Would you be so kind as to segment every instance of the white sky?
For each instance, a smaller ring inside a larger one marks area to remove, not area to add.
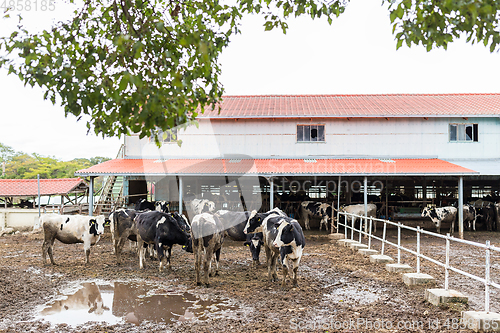
[[[290,29],[285,36],[280,30],[265,32],[260,17],[248,17],[243,21],[242,34],[234,37],[230,45],[222,54],[221,61],[223,72],[220,78],[225,87],[227,95],[320,94],[449,93],[499,93],[500,53],[490,54],[487,47],[457,42],[450,44],[447,51],[441,49],[426,52],[423,47],[402,48],[397,51],[387,10],[380,6],[380,1],[366,0],[355,0],[350,3],[345,13],[329,25],[323,20],[304,18],[290,22]],[[74,116],[64,117],[63,109],[43,100],[41,90],[23,86],[20,80],[0,72],[0,108],[2,116],[0,122],[0,142],[20,151],[51,156],[64,160],[82,157],[104,156],[114,158],[123,139],[113,138],[102,139],[88,133],[84,121],[77,122]],[[38,24],[41,19],[50,22],[50,13],[62,18],[64,13],[31,12],[22,14],[28,24]],[[4,22],[0,22],[0,30],[2,34],[10,28]]]

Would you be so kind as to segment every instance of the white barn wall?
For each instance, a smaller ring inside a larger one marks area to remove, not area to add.
[[[499,157],[500,147],[500,119],[496,117],[486,118],[470,118],[466,120],[459,117],[440,118],[387,118],[352,118],[348,120],[344,118],[304,119],[245,119],[231,120],[203,119],[199,120],[199,129],[194,126],[179,130],[179,137],[183,142],[181,148],[175,143],[164,144],[160,150],[148,139],[139,140],[137,135],[125,138],[127,158],[212,158],[227,154],[245,154],[255,158],[292,157],[298,158],[327,156],[334,157],[416,157],[436,157],[444,159],[463,158],[483,159]],[[478,123],[479,142],[463,143],[449,142],[448,125],[451,123]],[[296,143],[296,124],[325,124],[326,143]]]

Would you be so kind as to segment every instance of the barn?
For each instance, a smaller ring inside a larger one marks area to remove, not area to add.
[[[78,171],[76,175],[90,178],[92,187],[94,177],[105,176],[107,181],[99,202],[95,203],[94,210],[103,211],[116,203],[131,204],[141,199],[170,201],[172,209],[190,213],[186,203],[195,198],[208,198],[218,203],[220,209],[247,210],[280,207],[290,215],[296,214],[298,205],[303,199],[338,204],[376,202],[380,215],[387,217],[418,216],[422,207],[429,205],[442,206],[456,204],[459,208],[463,203],[476,199],[496,200],[500,190],[500,94],[399,94],[395,95],[293,95],[225,96],[221,104],[197,117],[197,122],[174,128],[161,136],[161,147],[156,146],[154,138],[141,138],[137,135],[126,136],[118,158]]]

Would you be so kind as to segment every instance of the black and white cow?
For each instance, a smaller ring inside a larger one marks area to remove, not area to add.
[[[143,211],[148,210],[152,211],[154,210],[166,213],[169,213],[169,208],[170,202],[166,201],[158,201],[150,202],[145,199],[140,199],[135,205],[134,209],[137,211]]]
[[[246,211],[244,212],[236,212],[224,210],[219,210],[214,214],[217,215],[224,226],[225,234],[230,238],[236,241],[245,241],[244,245],[249,247],[252,257],[252,266],[254,267],[258,266],[263,236],[262,233],[245,234],[243,231],[250,216],[251,212]]]
[[[476,231],[476,217],[477,219],[476,208],[472,205],[468,204],[464,204],[466,205],[463,205],[463,218],[464,228],[467,230],[472,230]]]
[[[209,213],[203,213],[197,215],[192,219],[191,230],[192,246],[195,259],[195,274],[196,284],[209,286],[209,274],[212,276],[218,275],[221,248],[224,240],[224,227],[217,215],[213,215]],[[212,258],[215,253],[215,270],[212,269]],[[203,266],[204,275],[203,282],[200,277],[202,264]]]
[[[278,223],[278,233],[273,243],[275,247],[279,248],[280,254],[280,259],[282,266],[283,279],[282,283],[282,287],[285,287],[286,277],[289,269],[292,271],[293,282],[293,286],[297,287],[297,274],[299,265],[305,245],[305,238],[300,224],[295,220],[286,220],[283,217]],[[270,218],[270,223],[274,219],[280,220],[279,216],[278,218]]]
[[[339,211],[343,212],[360,216],[364,216],[365,213],[364,208],[364,204],[353,204],[355,205],[341,206]],[[375,204],[369,203],[371,204],[367,204],[367,218],[371,217],[375,218],[376,217],[377,207]],[[364,226],[365,228],[365,232],[368,232],[368,224],[369,222],[367,221]],[[376,223],[374,219],[373,221],[373,227],[375,233],[376,231]],[[347,220],[352,221],[352,217],[348,217],[350,218],[346,218],[346,224],[348,224]],[[354,218],[354,222],[356,223],[357,218]]]
[[[278,279],[276,271],[277,260],[280,253],[279,248],[274,247],[274,241],[278,233],[276,222],[282,219],[293,220],[288,217],[279,209],[276,208],[266,213],[257,213],[256,211],[252,211],[249,219],[244,229],[245,234],[256,233],[263,233],[263,243],[266,255],[266,260],[268,271],[268,277],[270,281],[277,281]],[[276,221],[271,219],[276,218]]]
[[[432,207],[425,207],[420,215],[423,217],[429,217],[436,226],[437,230],[437,233],[440,233],[440,227],[443,222],[447,223],[451,223],[450,229],[450,233],[453,233],[456,219],[457,219],[457,208],[450,206],[438,208]]]
[[[184,225],[170,214],[154,211],[150,211],[136,215],[135,220],[137,231],[137,237],[139,256],[139,265],[141,269],[144,268],[144,261],[146,248],[143,244],[154,244],[159,262],[159,271],[161,272],[164,266],[163,262],[166,257],[167,263],[167,267],[170,267],[171,250],[174,244],[179,244],[188,252],[192,252],[191,239],[189,232],[188,225]]]
[[[190,204],[192,210],[195,215],[198,215],[206,212],[210,213],[214,212],[215,208],[215,204],[214,202],[207,199],[193,199]]]
[[[46,263],[46,256],[48,252],[51,264],[56,265],[53,256],[53,245],[56,239],[66,244],[83,243],[86,259],[86,263],[89,263],[90,247],[99,241],[100,237],[104,231],[104,225],[106,218],[102,215],[93,217],[80,215],[69,215],[43,214],[40,219],[44,234],[44,241],[42,247],[42,256],[44,264]]]
[[[109,217],[110,221],[110,228],[114,250],[115,256],[116,254],[117,264],[121,264],[121,255],[125,242],[128,240],[135,242],[137,241],[137,231],[136,224],[134,220],[136,215],[142,213],[135,210],[127,209],[119,209],[112,212]]]
[[[495,204],[491,202],[485,202],[485,203],[482,207],[478,208],[476,207],[477,216],[480,223],[483,223],[485,226],[487,231],[492,231],[496,230],[497,224],[496,226],[497,214]]]
[[[328,223],[332,221],[333,217],[333,210],[331,205],[326,203],[317,202],[311,201],[303,201],[300,207],[301,211],[301,215],[304,220],[304,225],[306,230],[310,230],[310,226],[309,221],[310,217],[317,217],[321,218],[320,224],[318,229],[321,230],[323,225],[324,225],[326,231],[328,231]]]

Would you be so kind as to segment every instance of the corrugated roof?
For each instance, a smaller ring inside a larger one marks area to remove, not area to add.
[[[62,179],[40,179],[40,195],[62,195],[74,192],[81,192],[88,188],[87,182],[80,178],[66,178]],[[0,179],[0,197],[12,197],[19,196],[34,197],[38,195],[38,184],[37,179]]]
[[[394,159],[390,160],[368,159],[244,159],[240,160],[220,159],[174,159],[166,160],[144,159],[115,159],[75,172],[81,176],[118,175],[243,175],[349,175],[474,175],[478,172],[438,159]]]
[[[206,110],[204,114],[200,114],[197,118],[249,118],[310,117],[433,117],[456,116],[466,117],[479,116],[500,116],[500,94],[390,94],[386,95],[279,95],[245,96],[224,96],[219,115],[216,111]]]

